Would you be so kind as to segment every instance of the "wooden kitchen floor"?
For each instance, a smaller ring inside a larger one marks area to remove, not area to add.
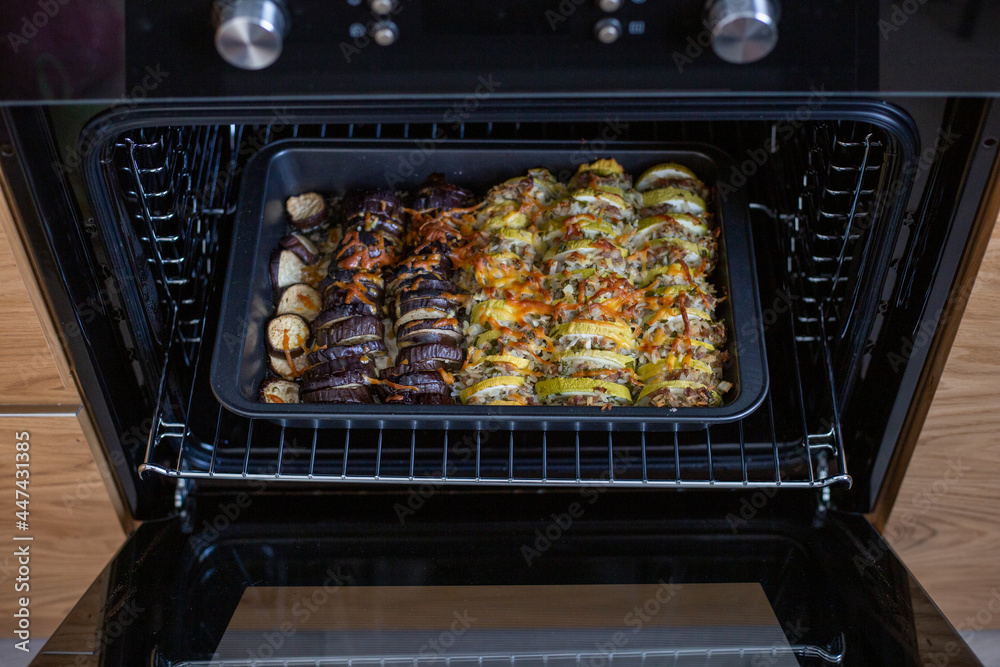
[[[1000,222],[996,224],[983,263],[925,424],[884,534],[942,611],[959,630],[1000,629],[1000,390]]]

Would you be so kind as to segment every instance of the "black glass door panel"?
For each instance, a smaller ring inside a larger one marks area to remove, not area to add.
[[[738,495],[715,496],[732,502],[732,512],[699,513],[697,499],[658,494],[575,494],[425,497],[414,493],[314,499],[306,516],[301,499],[238,496],[207,500],[184,532],[180,520],[143,525],[48,646],[38,665],[62,664],[58,655],[89,650],[102,656],[103,664],[136,664],[152,655],[156,665],[193,664],[213,658],[247,588],[305,587],[328,599],[311,601],[321,607],[337,589],[366,586],[434,587],[634,585],[667,586],[750,584],[759,586],[799,664],[921,665],[939,654],[951,665],[979,664],[876,532],[860,517],[832,515],[827,521],[809,522],[804,511],[813,497],[807,494],[772,498],[751,513]]]

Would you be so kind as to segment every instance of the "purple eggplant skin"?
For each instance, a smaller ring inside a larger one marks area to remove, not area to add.
[[[450,275],[429,273],[420,271],[396,276],[387,286],[386,291],[389,295],[394,296],[403,292],[413,290],[426,290],[435,289],[443,291],[454,291],[455,287],[450,279]]]
[[[435,240],[425,242],[413,248],[410,252],[411,255],[431,255],[436,254],[449,255],[453,249],[453,245],[462,239],[462,235],[456,231],[455,233],[447,233],[445,240]]]
[[[359,290],[360,294],[335,284],[327,287],[324,292],[323,299],[324,308],[328,308],[357,303],[364,304],[366,299],[370,308],[374,308],[375,313],[381,312],[384,304],[384,293],[380,288],[368,285],[362,285]]]
[[[397,337],[401,339],[406,338],[416,332],[423,331],[429,331],[448,332],[464,336],[461,325],[453,318],[439,318],[433,319],[430,318],[422,320],[415,320],[407,322],[395,328]],[[442,322],[441,319],[451,319],[451,322]]]
[[[378,214],[397,219],[402,219],[404,212],[403,202],[395,191],[387,188],[359,188],[347,192],[343,198],[341,208],[345,222],[355,217],[369,213]]]
[[[313,321],[314,329],[321,329],[330,327],[340,322],[357,317],[372,316],[377,316],[379,309],[376,307],[356,300],[349,304],[332,305],[324,309]]]
[[[433,370],[437,368],[443,368],[447,370],[452,370],[461,367],[465,357],[465,351],[461,346],[448,344],[429,344],[412,346],[399,351],[396,360],[397,367],[404,366],[412,370]],[[430,364],[438,364],[431,368]]]
[[[315,264],[319,258],[319,249],[307,238],[298,234],[292,234],[279,239],[279,247],[292,252],[302,260],[305,264]]]
[[[442,298],[427,297],[425,298],[411,298],[404,300],[401,298],[397,299],[395,311],[397,319],[403,315],[410,313],[416,310],[432,310],[442,312],[449,312],[453,313],[458,310],[461,306],[459,302]],[[452,315],[441,315],[440,317],[454,316]]]
[[[413,276],[409,276],[404,280],[395,280],[391,286],[387,288],[387,292],[392,295],[400,295],[404,293],[426,293],[431,291],[452,293],[456,293],[456,287],[450,279],[445,279],[423,275],[417,275]]]
[[[322,196],[313,192],[289,198],[286,202],[285,207],[291,225],[300,231],[307,231],[317,228],[326,222],[329,214],[329,208]]]
[[[450,392],[432,393],[424,393],[404,390],[392,393],[383,400],[388,405],[454,405],[455,401]]]
[[[324,389],[308,392],[303,392],[300,396],[300,400],[305,403],[363,404],[369,404],[374,403],[374,399],[368,386],[359,386],[357,387],[347,387]]]
[[[358,253],[367,250],[369,257],[374,258],[381,257],[384,253],[390,260],[398,254],[391,251],[390,247],[382,250],[375,243],[366,245],[354,244],[338,249],[334,254],[333,261],[334,266],[343,266],[343,262]]]
[[[357,229],[360,233],[376,234],[384,236],[387,245],[399,245],[405,232],[405,226],[398,218],[376,213],[358,214],[346,221],[346,230]]]
[[[414,346],[419,346],[431,344],[443,344],[448,345],[460,343],[463,338],[451,332],[433,331],[419,331],[402,338],[397,336],[397,348],[401,350]]]
[[[384,399],[393,394],[407,391],[424,394],[451,394],[451,387],[441,379],[440,373],[411,373],[399,376],[385,378],[395,386],[384,384],[378,385],[377,393]]]
[[[369,382],[370,376],[360,370],[349,370],[319,375],[308,378],[303,377],[301,388],[301,392],[306,393],[326,389],[357,385],[358,386],[368,386]]]
[[[269,260],[269,272],[273,290],[278,291],[294,284],[303,282],[303,274],[306,264],[300,257],[291,251],[280,248],[276,248],[272,253]]]
[[[396,264],[392,272],[393,279],[411,275],[427,275],[450,276],[453,271],[453,264],[450,258],[440,253],[410,254]]]
[[[384,327],[382,320],[375,316],[368,315],[356,316],[346,320],[335,321],[331,320],[321,320],[323,313],[314,322],[313,330],[317,335],[322,331],[326,331],[327,345],[334,344],[341,344],[339,341],[364,335],[371,335],[382,339]]]
[[[354,345],[325,347],[310,353],[307,358],[310,365],[338,359],[366,356],[379,357],[384,356],[387,352],[387,346],[381,338]]]
[[[457,293],[439,289],[425,289],[419,286],[418,288],[405,290],[397,294],[395,298],[396,299],[397,309],[405,302],[416,299],[438,299],[447,301],[452,308],[458,308],[465,304],[465,299]]]
[[[369,377],[375,378],[378,373],[373,357],[369,356],[344,357],[328,360],[309,366],[302,376],[303,381],[311,380],[337,373],[352,371],[358,371]]]
[[[429,176],[425,185],[418,191],[414,200],[413,208],[418,211],[439,210],[445,210],[457,208],[466,208],[472,205],[476,199],[473,193],[458,186],[447,182],[442,173],[434,173]]]
[[[339,269],[334,266],[331,266],[326,277],[321,282],[321,288],[332,285],[337,282],[346,283],[358,282],[364,285],[384,289],[385,284],[382,275],[378,273],[365,272],[354,269]]]
[[[315,341],[318,347],[348,346],[375,340],[381,340],[384,336],[384,326],[381,320],[375,317],[364,316],[343,321],[324,329],[320,329],[315,332]]]

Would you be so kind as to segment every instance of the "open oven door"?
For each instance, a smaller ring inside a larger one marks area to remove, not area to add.
[[[581,665],[598,667],[615,664],[726,665],[974,665],[981,664],[886,543],[862,516],[833,513],[816,517],[812,495],[754,493],[713,497],[715,509],[709,517],[704,496],[618,493],[586,488],[567,494],[443,497],[402,493],[314,500],[307,518],[284,499],[238,495],[206,501],[195,517],[143,524],[46,645],[33,665],[376,665]]]

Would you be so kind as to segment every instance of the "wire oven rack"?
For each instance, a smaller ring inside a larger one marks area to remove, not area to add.
[[[870,223],[856,224],[857,215],[874,215],[861,199],[873,197],[884,145],[875,129],[847,121],[811,123],[804,131],[814,133],[780,161],[787,168],[799,168],[802,174],[795,204],[779,213],[772,201],[752,205],[756,245],[775,255],[757,263],[780,267],[761,293],[773,389],[760,409],[740,422],[674,433],[616,432],[611,419],[606,430],[595,432],[480,430],[356,429],[293,428],[238,416],[219,406],[208,387],[208,359],[203,342],[214,337],[211,311],[217,294],[208,271],[223,275],[218,265],[232,210],[233,178],[226,179],[226,188],[211,189],[211,174],[239,175],[238,159],[273,140],[290,136],[326,136],[408,138],[438,133],[433,126],[284,125],[280,128],[239,126],[147,129],[117,143],[127,150],[118,177],[140,205],[149,198],[148,177],[165,175],[178,192],[197,184],[209,197],[189,197],[184,213],[207,242],[183,247],[203,253],[197,261],[176,262],[188,280],[205,286],[180,300],[170,288],[161,292],[170,314],[153,424],[140,473],[195,480],[547,486],[600,485],[619,487],[728,488],[816,488],[849,483],[838,411],[832,351],[844,302],[851,299],[846,268]],[[735,136],[715,137],[718,126],[704,123],[669,130],[671,139],[712,141],[726,146],[757,145],[768,126],[728,124]],[[486,123],[462,126],[461,136],[499,140],[538,131],[551,139],[553,127]],[[173,137],[161,163],[144,168],[134,155],[163,140],[164,133]],[[139,212],[146,239],[167,238],[176,246],[184,234],[159,234],[154,217]],[[634,124],[637,133],[667,132],[655,124]],[[571,137],[589,131],[565,127]],[[254,138],[252,150],[245,150],[246,136]]]

